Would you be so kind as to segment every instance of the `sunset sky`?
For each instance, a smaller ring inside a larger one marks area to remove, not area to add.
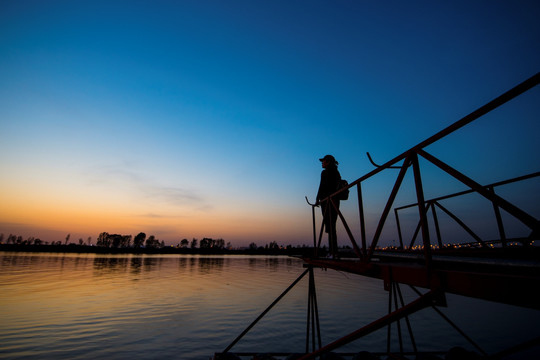
[[[540,1],[533,1],[140,1],[49,1],[0,0],[0,233],[33,236],[49,241],[92,237],[93,243],[100,232],[153,235],[171,245],[185,238],[220,237],[238,247],[251,243],[312,244],[311,210],[303,196],[314,201],[321,173],[320,157],[331,153],[338,159],[342,176],[351,182],[374,169],[365,152],[383,164],[540,71]],[[484,185],[540,170],[540,87],[535,88],[426,150]],[[369,221],[374,222],[397,173],[393,170],[366,185]],[[510,200],[540,218],[539,179],[504,193]],[[426,198],[464,189],[436,172],[426,168]],[[356,192],[343,208],[354,215]]]

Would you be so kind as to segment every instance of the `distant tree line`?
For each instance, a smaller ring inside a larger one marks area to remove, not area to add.
[[[111,234],[107,232],[103,232],[98,235],[95,245],[99,247],[112,248],[129,248],[140,249],[144,248],[151,249],[158,249],[166,247],[164,241],[161,241],[153,235],[148,236],[143,232],[138,233],[135,237],[131,235]],[[34,237],[30,237],[25,239],[21,236],[10,234],[4,243],[4,234],[0,234],[0,244],[27,245],[52,245],[56,246],[63,245],[83,245],[92,246],[92,238],[89,236],[86,242],[81,238],[77,243],[70,242],[71,234],[67,235],[64,241],[60,241],[46,242]],[[225,243],[225,239],[215,239],[206,237],[201,240],[194,238],[191,241],[184,238],[176,245],[176,248],[191,249],[219,249],[232,248],[231,243]]]
[[[148,236],[142,231],[133,238],[131,235],[110,234],[106,232],[102,232],[97,239],[96,246],[112,248],[130,248],[139,249],[143,248],[156,249],[165,248],[165,242],[159,240],[153,235]],[[176,245],[177,248],[204,249],[225,249],[225,239],[214,239],[206,237],[200,240],[195,238],[190,241],[187,239],[182,239],[178,245]],[[231,243],[226,243],[229,248]]]
[[[228,254],[290,254],[299,255],[307,253],[312,248],[304,245],[294,247],[290,245],[282,246],[273,241],[263,246],[259,246],[253,242],[247,247],[234,249],[230,242],[225,242],[223,238],[216,239],[205,237],[201,239],[194,238],[190,240],[184,238],[175,245],[167,246],[153,235],[148,236],[143,232],[138,233],[135,237],[131,235],[111,234],[107,232],[102,232],[97,237],[96,244],[92,246],[92,238],[88,237],[86,241],[81,238],[77,243],[70,242],[71,236],[69,233],[63,241],[46,242],[34,237],[25,238],[11,234],[6,238],[0,233],[0,249],[8,250],[47,251],[92,252],[139,252],[162,253],[177,253]]]
[[[198,248],[203,249],[220,249],[231,248],[231,244],[229,243],[226,244],[224,239],[214,239],[206,237],[200,240],[194,238],[190,241],[184,238],[180,242],[176,247],[185,249],[189,248],[194,249]]]
[[[74,245],[73,243],[69,243],[70,237],[71,235],[69,234],[66,236],[65,241],[54,241],[50,242],[46,241],[42,241],[40,238],[30,237],[25,239],[21,236],[10,234],[6,239],[4,243],[4,234],[0,234],[0,244],[27,245],[53,245],[57,246],[62,245]],[[81,245],[85,245],[85,242],[81,237],[78,242],[80,246]],[[88,237],[87,244],[90,245],[91,243],[91,237]]]

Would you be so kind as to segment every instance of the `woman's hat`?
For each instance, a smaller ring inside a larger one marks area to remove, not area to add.
[[[324,157],[319,159],[321,162],[324,161],[328,161],[333,163],[338,164],[338,163],[332,155],[325,155]]]

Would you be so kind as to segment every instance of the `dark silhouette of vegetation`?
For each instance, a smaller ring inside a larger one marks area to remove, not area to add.
[[[146,239],[146,234],[142,232],[141,232],[137,235],[136,235],[133,241],[133,245],[135,249],[137,249],[141,248],[144,243]]]
[[[0,251],[31,251],[54,252],[84,252],[107,253],[168,253],[191,254],[245,254],[278,255],[307,255],[313,253],[313,248],[304,246],[294,247],[290,245],[285,246],[279,245],[274,241],[262,246],[258,246],[253,242],[247,247],[234,249],[230,242],[225,242],[223,238],[216,239],[205,237],[199,240],[194,237],[191,241],[185,238],[180,240],[176,245],[166,246],[164,242],[151,235],[147,236],[143,231],[133,237],[131,235],[111,234],[102,231],[97,237],[96,244],[92,246],[92,238],[88,237],[86,243],[81,237],[77,243],[69,242],[71,235],[67,235],[64,241],[44,242],[38,238],[30,237],[26,239],[22,237],[10,234],[4,242],[4,234],[0,234]]]
[[[222,239],[203,238],[199,240],[194,237],[191,241],[182,238],[176,245],[168,246],[153,235],[147,236],[142,232],[137,234],[133,239],[131,235],[110,234],[102,231],[97,238],[96,244],[92,246],[92,238],[88,237],[86,242],[81,238],[75,243],[68,243],[71,236],[67,235],[64,241],[43,241],[39,238],[29,237],[25,239],[21,236],[11,234],[6,238],[4,234],[0,234],[0,251],[54,252],[93,253],[137,253],[160,254],[218,254],[222,255],[233,254],[266,255],[313,256],[314,248],[304,245],[295,247],[291,245],[283,246],[274,241],[259,247],[254,241],[246,247],[236,248]],[[476,249],[464,246],[456,247],[450,245],[437,251],[446,254],[455,253],[464,256],[485,256],[506,258],[510,256],[517,256],[523,259],[537,259],[540,254],[540,247],[509,246],[505,249],[499,248],[487,249]],[[350,246],[340,247],[340,257],[356,257]],[[401,252],[405,250],[395,247],[376,247],[377,251]],[[324,245],[318,252],[319,256],[325,256],[328,250]]]
[[[203,238],[200,242],[200,243],[199,247],[202,249],[215,248],[219,249],[223,249],[225,246],[225,242],[223,239],[219,239],[215,240],[210,238]]]
[[[189,244],[189,240],[188,240],[184,238],[184,239],[181,240],[180,245],[181,243],[181,248],[187,248]]]
[[[96,245],[101,247],[124,248],[129,248],[131,243],[132,236],[128,235],[110,234],[106,232],[103,232],[98,236]]]

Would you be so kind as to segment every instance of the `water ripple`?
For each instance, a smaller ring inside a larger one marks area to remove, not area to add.
[[[0,359],[127,359],[207,359],[215,352],[221,351],[239,334],[304,271],[301,260],[284,257],[247,257],[164,256],[45,254],[2,253],[0,259]],[[347,274],[315,269],[317,296],[324,343],[330,342],[386,314],[388,297],[379,281]],[[235,347],[235,351],[304,351],[307,311],[307,277],[305,277]],[[416,327],[422,332],[420,343],[427,346],[436,341],[457,341],[458,337],[442,325],[437,325],[438,333],[434,331],[434,317],[428,314],[418,314]],[[513,314],[504,318],[505,324],[514,330],[518,326],[524,327],[515,336],[540,332],[532,325],[540,319],[538,314],[511,309]],[[351,344],[348,349],[385,349],[385,335],[375,334]],[[490,345],[495,348],[511,338],[497,334],[487,335],[474,321],[465,321],[466,325],[488,343],[490,335],[501,343]],[[460,311],[473,318],[480,316],[483,309],[474,306],[474,311]],[[449,297],[450,301],[460,306],[462,299]],[[460,310],[453,313],[459,317]]]

